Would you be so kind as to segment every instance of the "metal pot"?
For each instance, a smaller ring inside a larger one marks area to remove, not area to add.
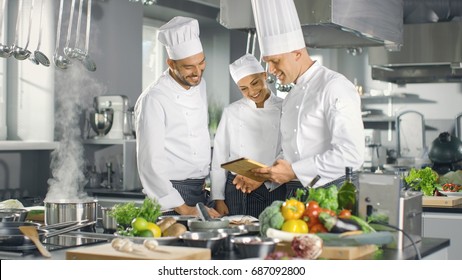
[[[57,202],[44,202],[45,210],[45,224],[49,225],[66,222],[75,221],[80,221],[87,220],[91,222],[94,221],[96,222],[97,216],[97,200],[75,201],[70,201],[65,200]]]
[[[101,207],[103,229],[108,232],[115,232],[117,229],[117,223],[115,218],[109,215],[109,212],[113,209],[109,207]]]
[[[6,217],[10,216],[14,217],[12,219],[12,221],[21,221],[19,222],[25,221],[28,214],[28,210],[27,209],[11,208],[7,208],[3,209],[0,209],[0,215],[2,215],[2,217],[6,216]],[[4,221],[8,221],[8,218],[7,220]]]

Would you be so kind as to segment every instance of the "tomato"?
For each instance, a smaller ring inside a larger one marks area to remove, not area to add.
[[[337,216],[335,212],[335,211],[328,209],[324,208],[320,208],[320,212],[324,212],[329,214],[329,215],[333,217]]]
[[[340,218],[345,218],[349,219],[351,216],[351,211],[348,209],[344,209],[342,210],[341,210],[338,216]]]
[[[318,218],[320,212],[319,209],[314,208],[310,209],[308,209],[310,208],[306,209],[303,215],[303,219],[307,222],[309,227],[310,227],[315,224],[320,223],[319,219]]]
[[[285,201],[282,206],[281,209],[282,216],[284,217],[284,220],[292,220],[301,218],[305,210],[305,204],[300,201],[294,198],[290,198]]]
[[[295,233],[308,233],[308,226],[306,222],[301,219],[292,219],[284,222],[281,229],[283,231]]]
[[[307,204],[306,208],[311,209],[319,209],[320,207],[317,201],[311,200],[313,201],[309,201]]]
[[[328,232],[326,228],[321,223],[317,223],[319,224],[316,224],[311,227],[310,228],[309,233],[324,233]]]

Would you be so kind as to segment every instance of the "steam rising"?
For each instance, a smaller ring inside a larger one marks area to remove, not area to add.
[[[56,112],[55,114],[56,132],[59,142],[58,148],[52,152],[51,167],[53,177],[48,180],[49,189],[45,199],[48,202],[58,202],[71,200],[77,201],[90,199],[83,189],[87,181],[84,174],[85,163],[84,158],[84,153],[79,122],[81,113],[86,109],[92,107],[93,97],[102,95],[106,92],[106,88],[98,83],[82,65],[79,61],[74,61],[67,70],[56,70]]]

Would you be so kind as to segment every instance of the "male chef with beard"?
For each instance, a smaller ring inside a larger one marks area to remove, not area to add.
[[[362,165],[365,146],[364,139],[364,129],[361,114],[360,98],[353,84],[344,76],[321,65],[309,56],[295,5],[293,0],[251,0],[261,53],[268,66],[268,71],[272,74],[284,85],[295,84],[283,102],[280,128],[283,156],[270,167],[253,170],[261,177],[276,183],[275,186],[286,183],[289,198],[299,188],[307,186],[318,174],[321,178],[316,186],[335,184],[339,187],[344,181],[345,167],[351,167],[357,171]],[[236,176],[235,181],[236,187],[245,190],[251,188],[252,182],[247,178]]]
[[[206,90],[206,83],[202,76],[206,66],[205,57],[199,35],[199,25],[196,19],[178,16],[172,19],[160,28],[158,34],[158,40],[165,46],[168,56],[167,63],[169,68],[139,96],[135,106],[137,145],[137,160],[139,175],[144,191],[149,198],[156,198],[165,214],[198,215],[196,204],[200,202],[207,204],[207,198],[204,181],[209,172],[211,157],[210,137],[208,129],[208,108]],[[208,208],[209,213],[213,218],[220,215],[212,208]]]

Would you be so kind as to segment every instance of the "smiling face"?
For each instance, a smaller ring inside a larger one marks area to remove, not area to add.
[[[281,84],[286,85],[295,82],[299,75],[298,69],[301,68],[297,65],[299,53],[296,51],[293,52],[280,54],[276,55],[268,56],[263,57],[263,59],[268,65],[268,72],[274,75],[279,80]]]
[[[267,86],[266,82],[267,72],[259,73],[249,75],[239,80],[237,84],[243,96],[251,100],[257,104],[257,107],[263,107],[264,102],[269,96],[270,92]]]
[[[170,68],[170,72],[172,76],[180,85],[186,89],[188,89],[193,86],[197,86],[201,82],[202,76],[206,66],[205,56],[202,52],[195,55],[179,60],[174,60],[168,59],[167,62]]]

